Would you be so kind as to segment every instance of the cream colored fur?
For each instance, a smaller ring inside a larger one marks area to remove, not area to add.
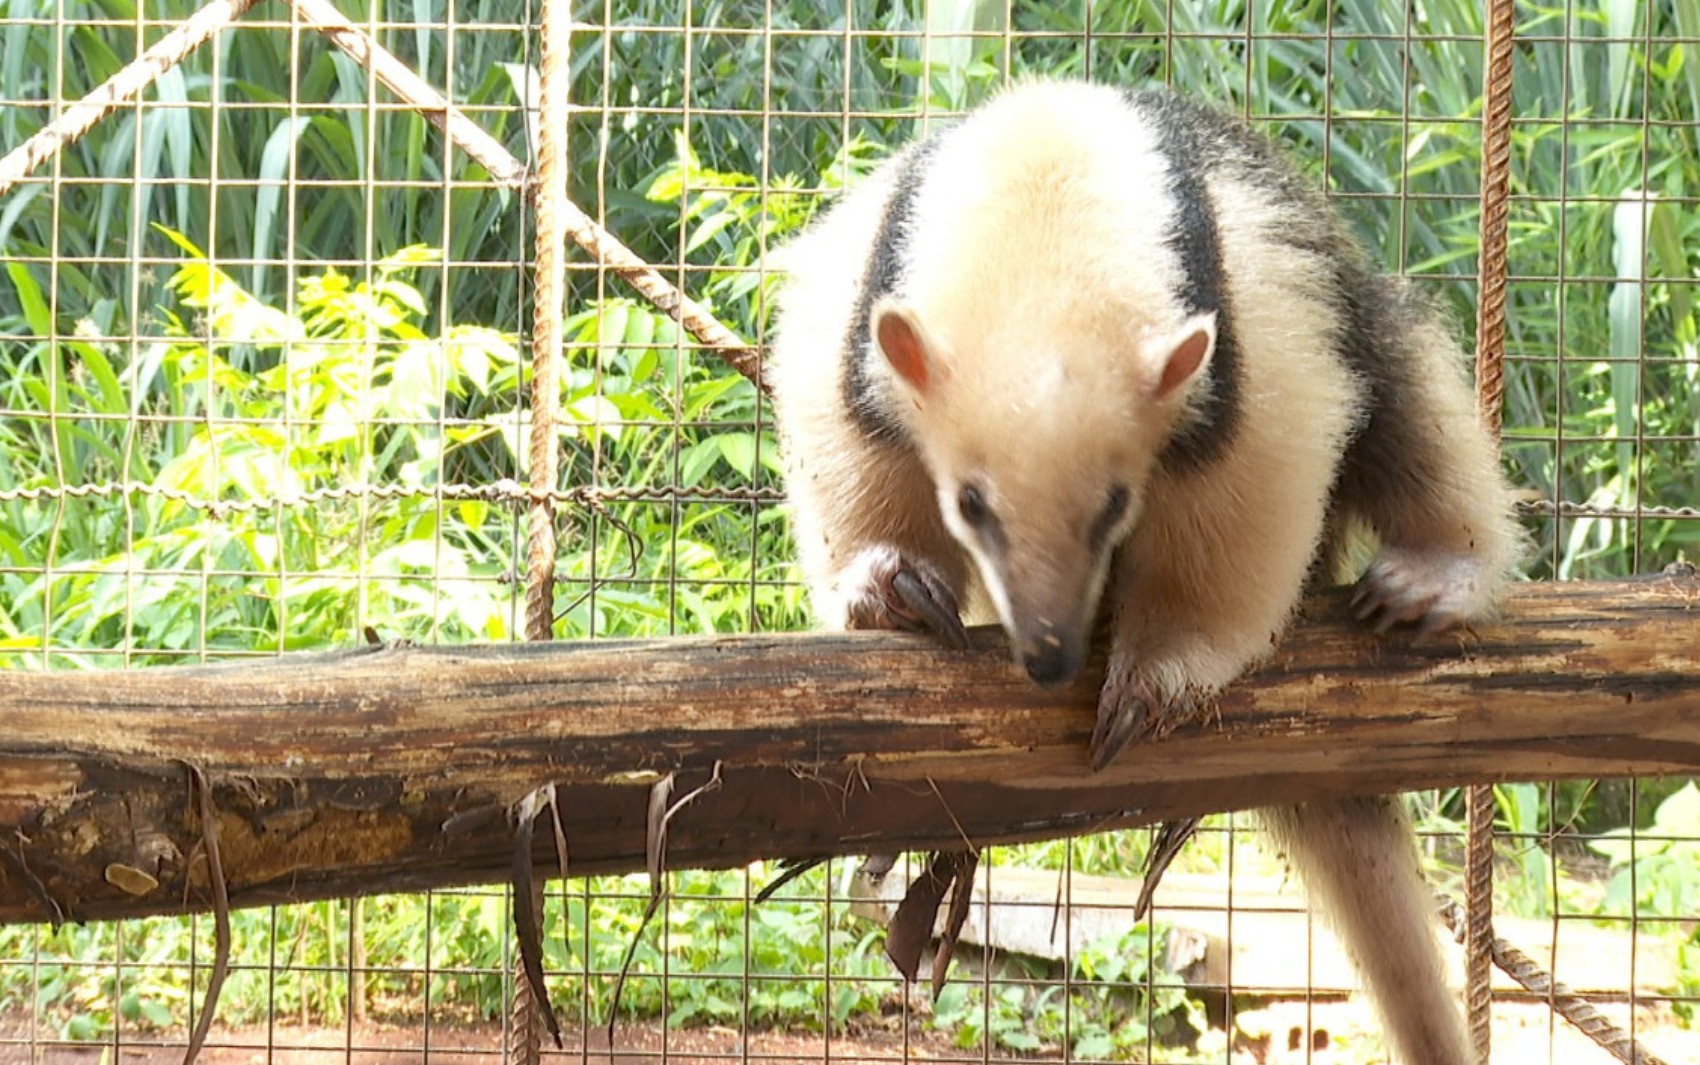
[[[1284,209],[1265,189],[1210,182],[1240,357],[1240,415],[1232,445],[1203,472],[1170,473],[1154,460],[1193,396],[1153,397],[1168,341],[1188,320],[1175,298],[1180,265],[1162,239],[1172,208],[1154,134],[1115,90],[1055,82],[1015,88],[965,120],[929,162],[897,291],[929,335],[930,385],[894,388],[914,450],[871,442],[846,410],[840,386],[854,298],[894,176],[890,167],[869,179],[791,249],[772,366],[801,560],[822,625],[844,627],[846,598],[863,590],[865,551],[886,546],[936,569],[964,600],[994,606],[1014,638],[1025,617],[1090,612],[1106,576],[1083,536],[1109,485],[1124,481],[1135,495],[1101,605],[1113,615],[1110,679],[1136,680],[1163,701],[1213,694],[1269,653],[1289,622],[1321,544],[1340,542],[1325,526],[1341,451],[1363,408],[1362,385],[1333,353],[1325,266],[1258,236]],[[1265,822],[1347,937],[1406,1065],[1466,1065],[1462,1026],[1444,983],[1408,829],[1396,803],[1355,801],[1264,812]],[[1456,366],[1458,350],[1438,324],[1420,334],[1412,409],[1434,429],[1427,443],[1444,453],[1430,495],[1377,513],[1335,515],[1340,523],[1372,527],[1410,567],[1443,566],[1460,616],[1489,610],[1517,545],[1507,491]],[[966,478],[982,484],[1007,536],[1007,550],[991,553],[956,516],[956,493]]]
[[[1235,444],[1206,477],[1158,474],[1151,482],[1146,510],[1118,559],[1111,669],[1137,670],[1161,693],[1218,690],[1271,650],[1296,606],[1323,533],[1328,501],[1344,440],[1357,417],[1359,385],[1331,353],[1331,316],[1314,281],[1322,265],[1295,261],[1291,249],[1275,249],[1254,235],[1279,213],[1258,190],[1218,184],[1211,189],[1240,348],[1242,415]]]
[[[847,623],[843,584],[863,549],[887,543],[936,564],[961,593],[969,589],[971,577],[967,557],[942,525],[930,476],[911,451],[874,446],[855,423],[844,403],[841,387],[843,344],[849,333],[852,303],[883,204],[890,194],[891,170],[877,172],[778,257],[780,268],[790,270],[768,371],[773,383],[787,469],[787,489],[793,509],[793,530],[816,617],[825,628],[842,629]]]

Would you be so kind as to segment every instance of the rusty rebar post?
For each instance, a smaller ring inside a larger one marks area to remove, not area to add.
[[[1629,1034],[1603,1014],[1583,997],[1555,979],[1530,957],[1505,940],[1489,935],[1487,943],[1491,961],[1529,993],[1545,997],[1554,1011],[1624,1065],[1666,1065],[1661,1058],[1637,1045]],[[1438,912],[1458,943],[1466,943],[1469,919],[1457,902],[1438,892],[1436,896]]]
[[[559,466],[556,420],[562,350],[561,325],[565,293],[565,226],[568,83],[570,76],[571,0],[541,0],[537,158],[531,187],[536,228],[534,270],[529,484],[532,490],[529,508],[525,614],[525,633],[527,641],[547,641],[553,638],[556,536],[554,491],[558,488]],[[510,1050],[518,1063],[541,1061],[543,1018],[549,1008],[546,988],[532,986],[532,976],[516,951],[510,1019]],[[543,900],[542,880],[529,884],[535,913],[540,913]],[[514,891],[526,891],[526,884],[516,883]]]
[[[559,372],[562,353],[560,326],[565,284],[563,202],[565,198],[568,54],[571,29],[570,0],[563,3],[541,0],[541,59],[537,157],[533,181],[535,236],[529,484],[533,491],[529,510],[525,632],[528,640],[551,639],[554,608],[555,505],[552,496],[558,481],[556,426]]]
[[[1485,27],[1477,324],[1476,378],[1479,415],[1497,440],[1501,423],[1507,280],[1512,58],[1515,8],[1514,0],[1487,0]],[[1475,785],[1467,790],[1467,846],[1464,882],[1467,919],[1465,941],[1465,991],[1466,1013],[1474,1055],[1484,1065],[1491,1059],[1493,928],[1492,919],[1495,798],[1492,785]]]

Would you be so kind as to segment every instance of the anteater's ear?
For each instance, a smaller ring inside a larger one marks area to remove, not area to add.
[[[930,345],[927,332],[912,307],[891,299],[882,299],[876,303],[871,313],[871,331],[878,349],[892,369],[920,395],[926,395],[937,376],[936,350]]]
[[[1208,364],[1215,349],[1217,313],[1213,311],[1191,316],[1175,331],[1152,335],[1142,341],[1146,365],[1154,369],[1151,397],[1159,402],[1184,395],[1188,384],[1195,380]]]

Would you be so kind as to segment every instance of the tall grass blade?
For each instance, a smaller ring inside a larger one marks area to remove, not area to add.
[[[1607,98],[1612,102],[1612,115],[1625,118],[1633,92],[1631,58],[1631,39],[1635,36],[1644,0],[1603,0],[1602,4],[1605,17],[1605,33],[1612,39],[1607,46],[1608,65]],[[1679,0],[1678,7],[1693,0]]]
[[[250,290],[256,293],[268,292],[265,282],[270,260],[281,257],[284,249],[274,247],[274,225],[287,189],[286,183],[290,175],[290,163],[294,156],[297,143],[312,121],[308,116],[299,115],[283,119],[265,140],[257,176],[261,184],[258,190],[253,225],[251,254],[255,260],[250,272]]]
[[[1700,4],[1684,0],[1677,0],[1672,6],[1678,36],[1685,38],[1687,42],[1673,48],[1673,54],[1680,52],[1682,59],[1682,71],[1688,94],[1687,118],[1691,121],[1700,121],[1700,42],[1700,8]]]
[[[1642,341],[1642,314],[1645,267],[1645,246],[1652,195],[1640,189],[1625,189],[1613,212],[1613,262],[1616,279],[1609,297],[1608,309],[1611,367],[1612,420],[1623,493],[1617,504],[1632,507],[1638,492],[1634,450],[1640,393]]]

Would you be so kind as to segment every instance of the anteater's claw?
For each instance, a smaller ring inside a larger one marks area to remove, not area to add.
[[[1111,667],[1099,695],[1097,719],[1089,748],[1092,771],[1100,771],[1114,761],[1132,740],[1151,727],[1153,714],[1158,705],[1147,680],[1137,672]]]
[[[896,571],[891,580],[891,588],[913,619],[923,628],[942,637],[955,648],[966,650],[969,646],[968,632],[962,622],[954,596],[943,585],[930,582],[912,568],[906,566]]]
[[[1146,717],[1146,708],[1142,700],[1125,703],[1101,700],[1096,724],[1089,748],[1092,771],[1100,771],[1114,761],[1138,732]]]
[[[967,632],[961,620],[957,596],[941,570],[924,559],[907,557],[892,544],[875,544],[861,550],[847,568],[840,584],[846,595],[846,628],[860,630],[894,630],[937,635],[958,649],[968,648]]]
[[[1091,763],[1094,771],[1101,770],[1115,760],[1126,746],[1134,740],[1147,741],[1163,739],[1180,726],[1195,722],[1213,706],[1211,691],[1196,687],[1185,687],[1173,690],[1158,686],[1146,672],[1112,666],[1099,696],[1098,715],[1090,746]]]
[[[1481,589],[1490,579],[1481,562],[1468,555],[1444,550],[1418,550],[1403,548],[1384,548],[1383,554],[1368,567],[1352,592],[1351,603],[1357,619],[1382,634],[1403,623],[1413,626],[1418,638],[1432,636],[1463,623],[1478,610],[1477,603],[1482,597]]]
[[[1164,873],[1187,841],[1191,838],[1200,822],[1200,818],[1192,817],[1166,822],[1161,825],[1146,858],[1142,875],[1142,885],[1133,913],[1134,920],[1138,921],[1147,916],[1156,890]]]

